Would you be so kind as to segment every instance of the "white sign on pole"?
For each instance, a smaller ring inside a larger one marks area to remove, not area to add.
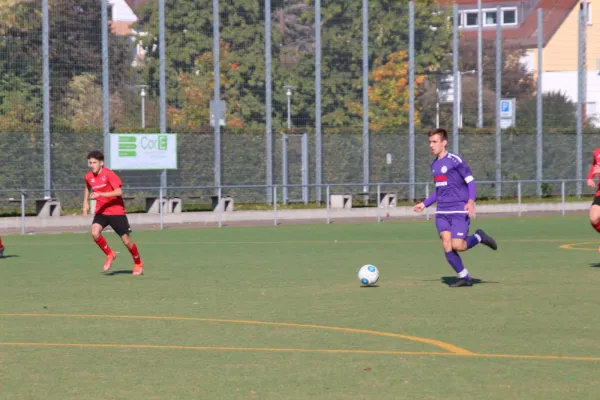
[[[500,110],[501,128],[504,129],[515,126],[516,120],[516,116],[515,107],[516,103],[515,99],[501,99],[500,106]]]
[[[448,75],[439,77],[438,82],[438,98],[440,103],[452,103],[454,100],[454,96],[457,95],[460,101],[461,82],[460,75],[459,76],[458,82],[454,82],[454,75]]]
[[[226,110],[226,102],[223,100],[218,101],[212,100],[210,102],[210,125],[213,126],[215,125],[215,117],[216,115],[219,122],[219,126],[225,126],[226,122],[225,118]]]
[[[177,169],[177,134],[110,134],[110,168],[117,170],[154,170]]]

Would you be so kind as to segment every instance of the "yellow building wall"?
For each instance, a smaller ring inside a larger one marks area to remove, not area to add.
[[[543,72],[570,71],[577,71],[578,51],[578,22],[580,5],[577,4],[546,45],[543,52]],[[587,71],[597,71],[596,61],[600,56],[600,0],[587,2],[591,4],[591,23],[587,25]],[[533,69],[537,71],[537,48],[533,48],[528,51],[530,52]]]

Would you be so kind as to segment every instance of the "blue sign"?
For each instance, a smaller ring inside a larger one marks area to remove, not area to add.
[[[500,104],[500,117],[503,118],[507,118],[515,120],[514,119],[514,113],[515,115],[514,108],[515,108],[514,99],[501,99]]]

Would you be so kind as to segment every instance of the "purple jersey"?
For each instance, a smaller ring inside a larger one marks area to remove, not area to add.
[[[470,168],[459,156],[449,152],[441,159],[436,158],[431,164],[431,168],[436,188],[437,213],[466,213],[465,206],[469,199],[469,192],[468,183],[475,181]]]

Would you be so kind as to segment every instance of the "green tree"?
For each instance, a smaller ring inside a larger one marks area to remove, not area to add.
[[[0,68],[3,72],[0,78],[0,102],[4,105],[0,110],[0,118],[5,118],[12,107],[27,107],[30,111],[24,114],[29,120],[40,122],[42,115],[42,16],[40,2],[27,0],[11,1],[1,7],[0,15],[4,18],[0,21],[0,31],[3,35],[0,45]],[[101,29],[101,10],[99,2],[94,0],[49,0],[49,24],[51,93],[51,102],[56,106],[62,104],[70,83],[74,77],[87,73],[101,74],[102,56]],[[129,73],[129,57],[124,38],[110,37],[110,80],[113,92],[118,89],[118,84],[123,81],[122,76]],[[18,101],[23,101],[18,105],[9,105]],[[60,110],[53,116],[62,116]]]
[[[336,2],[326,2],[322,9],[322,100],[323,124],[333,127],[361,126],[360,116],[351,106],[362,100],[362,0],[346,0]],[[446,9],[438,7],[434,0],[424,0],[415,3],[415,72],[417,76],[427,71],[447,68],[451,39],[451,26]],[[409,35],[408,6],[407,2],[393,2],[382,0],[369,1],[369,63],[370,69],[376,59],[387,57],[395,52],[408,50]],[[304,109],[305,113],[302,117],[307,125],[311,125],[314,120],[314,54],[312,50],[303,54],[297,66],[292,72],[296,84],[301,89],[297,100],[298,106]],[[303,15],[303,20],[305,24],[314,26],[314,11],[307,9]]]
[[[103,100],[102,91],[102,87],[94,74],[85,73],[74,77],[68,85],[66,95],[63,100],[63,108],[65,115],[69,116],[67,122],[74,130],[81,130],[87,127],[100,127],[103,123],[103,109],[102,104]],[[122,98],[118,93],[114,93],[109,97],[110,115],[110,123],[112,127],[122,118],[124,103]]]
[[[501,84],[502,96],[514,98],[518,100],[529,97],[535,90],[535,80],[532,72],[530,72],[525,64],[521,61],[526,54],[525,50],[510,44],[504,43],[502,49],[502,80]],[[482,44],[482,74],[484,86],[495,92],[496,76],[496,45],[494,40],[484,40]],[[460,51],[460,70],[463,72],[477,70],[477,42],[474,40],[461,42]]]
[[[408,60],[408,55],[404,49],[393,53],[383,58],[377,58],[374,62],[370,76],[371,84],[368,91],[369,105],[369,114],[370,129],[375,131],[380,130],[394,131],[399,126],[408,125],[409,111]],[[348,103],[348,110],[352,113],[362,116],[363,112],[362,103]],[[415,95],[418,95],[418,88],[424,83],[425,75],[415,76]],[[419,112],[415,110],[415,122],[419,122]]]
[[[564,92],[556,91],[543,93],[542,98],[543,111],[542,124],[544,131],[555,131],[574,132],[577,126],[576,111],[576,104]],[[537,100],[534,95],[517,103],[516,118],[516,128],[533,128],[537,126]]]
[[[188,117],[198,119],[189,122],[193,128],[208,124],[209,101],[214,96],[206,91],[213,74],[212,55],[213,43],[212,2],[208,0],[201,0],[193,2],[166,2],[165,6],[167,97],[172,118],[183,115],[186,108]],[[228,72],[221,82],[221,98],[226,101],[228,110],[236,110],[244,127],[265,123],[265,64],[264,41],[264,5],[258,0],[238,0],[234,2],[221,2],[219,11],[220,19],[220,38],[227,51],[227,59],[221,69]],[[153,92],[158,95],[159,72],[158,23],[157,1],[153,1],[145,5],[140,11],[141,18],[135,29],[149,33],[142,41],[149,51],[145,63],[140,72],[142,81],[150,86]],[[278,56],[278,32],[274,29],[272,38],[273,46],[272,52],[274,61]],[[190,96],[189,90],[202,90],[202,99],[198,96]],[[273,62],[273,69],[277,69],[277,63]],[[193,107],[199,112],[191,112]],[[236,66],[231,68],[234,59]],[[205,112],[198,110],[203,107]],[[274,79],[274,86],[278,84]]]

